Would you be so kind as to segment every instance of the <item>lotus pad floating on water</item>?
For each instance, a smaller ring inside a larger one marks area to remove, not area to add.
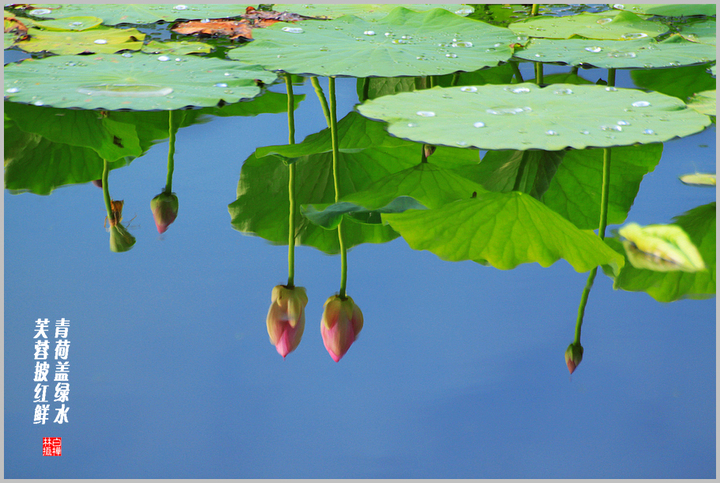
[[[93,29],[74,32],[62,31],[45,31],[33,28],[28,30],[29,39],[16,42],[16,46],[28,52],[41,52],[46,51],[61,55],[84,54],[94,53],[101,54],[110,54],[124,50],[138,50],[142,48],[145,35],[136,29],[118,29],[101,26]]]
[[[10,64],[5,67],[4,85],[5,99],[10,101],[65,108],[154,110],[159,109],[167,110],[193,106],[203,107],[217,105],[221,100],[230,103],[254,97],[261,92],[255,80],[267,83],[276,80],[276,75],[257,67],[211,58],[199,58],[191,56],[179,56],[134,54],[89,56],[56,56],[38,60],[28,59],[19,64]]]
[[[628,41],[571,39],[565,40],[533,39],[524,50],[515,53],[516,57],[532,61],[551,62],[560,62],[572,65],[587,64],[602,68],[646,68],[669,67],[708,62],[716,59],[716,50],[714,46],[690,42],[679,36],[674,36],[664,42],[657,42],[649,38]]]
[[[542,89],[535,84],[526,83],[513,85],[494,85],[439,88],[387,96],[366,102],[357,108],[363,116],[389,122],[388,131],[395,136],[425,143],[455,146],[473,146],[482,149],[530,149],[559,150],[569,147],[575,148],[620,146],[641,143],[661,142],[699,132],[711,123],[710,118],[690,109],[677,98],[634,90],[592,85],[554,84]]]
[[[637,14],[650,15],[673,16],[713,15],[716,15],[716,7],[714,3],[706,4],[614,4],[613,8],[632,12]]]
[[[624,40],[630,40],[657,36],[667,31],[668,27],[662,24],[643,20],[636,15],[629,12],[616,12],[611,11],[594,14],[584,14],[560,17],[535,17],[511,24],[507,27],[518,35],[542,38],[568,39],[574,36],[580,36],[591,39]]]
[[[245,13],[245,5],[164,4],[78,4],[74,5],[62,4],[36,4],[35,8],[27,11],[28,15],[37,18],[62,18],[77,15],[91,15],[102,18],[105,25],[114,25],[122,23],[141,24],[149,24],[161,21],[169,22],[180,19],[224,18],[238,16]]]
[[[335,18],[344,15],[353,15],[368,20],[377,20],[385,16],[398,5],[391,4],[274,4],[273,9],[277,11],[288,11],[305,16]],[[442,8],[461,16],[466,16],[474,12],[474,8],[468,5],[454,4],[418,4],[416,5],[403,5],[404,8],[415,11],[426,11],[435,8]]]
[[[259,64],[270,70],[281,70],[292,73],[326,76],[351,76],[358,77],[379,76],[388,77],[408,75],[439,75],[461,71],[472,71],[507,61],[513,55],[509,44],[516,38],[510,31],[478,21],[464,18],[442,9],[436,9],[420,14],[398,6],[387,16],[376,22],[370,22],[354,16],[345,16],[329,21],[307,21],[292,27],[276,24],[266,29],[259,29],[254,32],[255,40],[248,45],[232,50],[228,56],[233,59]]]

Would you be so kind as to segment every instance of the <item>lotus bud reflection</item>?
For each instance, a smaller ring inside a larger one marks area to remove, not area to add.
[[[175,193],[170,193],[164,192],[151,199],[151,208],[157,229],[160,234],[164,233],[167,229],[175,220],[177,216],[179,203]]]
[[[325,304],[321,324],[321,332],[325,347],[334,361],[337,362],[342,358],[356,339],[363,326],[363,316],[361,311],[355,304],[352,298],[348,297],[342,299],[338,294],[329,298]]]
[[[136,241],[135,237],[128,232],[125,227],[118,223],[110,226],[110,249],[114,252],[124,252],[129,250],[134,245]]]
[[[284,357],[297,348],[301,340],[305,324],[305,318],[304,309],[308,302],[305,287],[295,287],[289,288],[281,284],[273,288],[271,300],[272,302],[267,317],[267,328],[271,343],[276,346],[278,353]]]
[[[579,344],[571,343],[568,347],[565,353],[565,358],[570,374],[572,374],[582,360],[583,354],[583,347]]]

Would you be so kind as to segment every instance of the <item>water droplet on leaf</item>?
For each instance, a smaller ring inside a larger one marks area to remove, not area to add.
[[[436,114],[434,112],[430,111],[417,111],[416,115],[423,117],[434,117]]]
[[[485,127],[485,123],[483,122],[476,122],[472,125],[476,128],[480,128]]]
[[[460,90],[463,92],[470,92],[472,93],[477,92],[477,87],[473,86],[465,86],[460,88]]]
[[[167,56],[163,55],[158,57],[157,60],[163,62],[168,61],[171,59]]]
[[[93,42],[96,44],[107,44],[107,40],[103,39],[97,39]]]
[[[602,48],[598,46],[589,46],[591,47],[586,47],[585,50],[590,52],[597,53],[602,51]]]
[[[637,101],[631,104],[634,107],[646,107],[650,106],[650,103],[647,101]]]
[[[298,33],[303,33],[303,29],[299,27],[283,27],[282,30],[283,31],[285,32],[297,34]]]

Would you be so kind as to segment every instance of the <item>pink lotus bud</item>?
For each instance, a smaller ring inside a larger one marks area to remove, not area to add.
[[[165,232],[170,224],[174,222],[177,216],[179,203],[175,193],[166,193],[161,193],[151,200],[151,207],[158,232],[161,234]]]
[[[345,354],[356,339],[363,326],[363,316],[361,311],[355,304],[352,298],[346,297],[343,301],[338,294],[329,298],[326,302],[324,307],[324,311],[321,323],[321,332],[324,344],[328,352],[335,362],[338,362]]]
[[[571,375],[580,363],[582,359],[583,355],[583,347],[579,344],[571,343],[568,347],[565,353],[565,359],[570,373]]]
[[[272,290],[272,302],[267,317],[267,328],[271,343],[276,346],[277,351],[284,357],[298,347],[304,330],[305,320],[304,309],[308,302],[305,287],[295,287],[289,288],[280,284]]]

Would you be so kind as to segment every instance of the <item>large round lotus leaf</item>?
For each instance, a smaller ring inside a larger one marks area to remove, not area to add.
[[[32,26],[43,29],[49,30],[72,31],[80,31],[85,30],[99,26],[102,22],[101,18],[90,16],[75,16],[56,20],[40,21],[32,21]]]
[[[123,50],[141,50],[145,34],[135,29],[117,29],[101,26],[90,30],[74,32],[64,31],[45,31],[33,28],[28,30],[29,40],[17,41],[16,46],[28,52],[40,52],[45,51],[63,55],[68,55],[86,53],[111,54]]]
[[[387,15],[397,4],[390,4],[274,4],[272,8],[276,11],[287,11],[310,17],[318,17],[335,18],[344,15],[353,15],[368,20],[377,20]],[[474,12],[473,6],[458,4],[418,4],[416,5],[402,5],[407,9],[420,12],[430,10],[436,8],[442,8],[461,16],[466,16]]]
[[[254,80],[269,83],[276,79],[275,75],[260,68],[213,58],[199,58],[191,56],[152,56],[143,54],[122,55],[71,56],[55,56],[37,60],[28,59],[19,64],[5,65],[4,74],[5,99],[17,102],[66,108],[156,110],[178,109],[188,106],[215,106],[222,100],[231,103],[254,97],[261,91]]]
[[[524,50],[514,53],[515,57],[533,61],[552,62],[560,62],[572,65],[587,64],[602,68],[644,68],[667,67],[707,62],[716,58],[716,50],[714,46],[689,42],[678,36],[674,36],[662,43],[649,38],[627,41],[571,39],[567,40],[533,39]]]
[[[649,90],[676,97],[685,102],[695,94],[702,91],[713,90],[716,88],[716,81],[707,71],[707,65],[699,64],[679,67],[671,69],[635,70],[631,71],[631,78],[635,86],[642,89]]]
[[[571,147],[575,148],[619,146],[637,143],[663,142],[678,136],[682,137],[701,131],[711,122],[709,118],[689,109],[679,99],[656,93],[647,93],[637,90],[591,85],[554,84],[544,88],[528,83],[513,85],[495,85],[436,88],[374,99],[358,107],[359,112],[364,116],[389,122],[388,131],[395,136],[425,143],[458,146],[473,146],[483,149],[541,149],[551,151]]]
[[[281,70],[292,73],[331,76],[341,75],[358,77],[379,76],[439,75],[460,71],[472,71],[506,61],[513,55],[509,44],[516,38],[510,31],[481,22],[460,17],[446,10],[436,9],[423,13],[417,13],[398,6],[387,16],[376,22],[369,22],[354,16],[345,16],[329,21],[307,21],[292,27],[276,24],[266,29],[254,30],[255,40],[248,45],[235,49],[229,53],[229,58],[262,65],[269,70]]]
[[[531,37],[565,39],[577,36],[593,39],[628,40],[657,36],[667,31],[668,27],[663,24],[644,20],[632,13],[621,11],[604,11],[606,12],[560,17],[535,17],[511,24],[507,27],[518,35],[526,35]]]
[[[716,19],[707,19],[690,24],[681,26],[679,33],[681,36],[693,42],[708,44],[715,46],[716,44]]]
[[[173,42],[171,41],[163,42],[152,40],[150,42],[142,47],[141,51],[150,54],[170,54],[172,55],[179,54],[210,53],[214,48],[210,45],[202,42],[194,41],[179,41]]]
[[[637,14],[650,15],[670,16],[677,17],[682,16],[705,15],[710,16],[716,14],[716,5],[713,3],[705,4],[614,4],[613,8],[632,12]]]
[[[102,18],[105,25],[114,25],[122,23],[141,24],[148,24],[163,21],[169,22],[181,19],[223,18],[239,16],[245,13],[246,5],[230,4],[226,5],[218,4],[212,5],[192,4],[53,4],[32,4],[35,8],[27,12],[30,16],[42,18],[62,18],[77,15],[91,15]]]

